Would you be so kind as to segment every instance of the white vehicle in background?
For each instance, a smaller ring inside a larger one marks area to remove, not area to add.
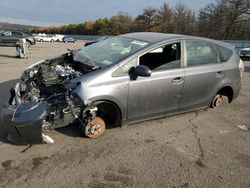
[[[250,48],[244,48],[239,51],[239,56],[242,58],[250,58]]]
[[[42,36],[36,37],[36,40],[39,42],[52,42],[56,41],[54,35],[45,35],[47,36]]]
[[[63,37],[64,39],[65,35],[56,34],[55,36],[54,34],[54,38],[56,42],[63,42]]]
[[[39,33],[34,35],[36,40],[36,41],[40,41],[41,38],[46,36],[46,34],[44,33]]]
[[[43,37],[47,35],[44,33],[39,33],[35,36],[42,36]]]

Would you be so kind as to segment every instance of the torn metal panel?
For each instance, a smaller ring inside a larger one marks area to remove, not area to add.
[[[21,105],[11,105],[7,107],[4,107],[1,114],[4,127],[8,132],[10,135],[12,140],[16,142],[27,143],[43,143],[42,134],[43,123],[46,115],[47,105],[44,103],[31,101]]]
[[[79,117],[84,105],[72,91],[77,85],[68,84],[70,80],[78,77],[91,71],[90,68],[73,60],[72,54],[65,54],[57,58],[50,60],[46,60],[28,68],[22,75],[21,80],[11,92],[11,96],[9,101],[9,105],[5,106],[1,114],[5,129],[8,131],[11,140],[17,143],[54,143],[53,139],[46,134],[46,131],[49,130],[65,126],[75,121]]]

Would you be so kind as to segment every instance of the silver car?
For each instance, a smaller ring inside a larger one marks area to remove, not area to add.
[[[204,108],[219,106],[226,97],[230,103],[239,95],[241,84],[241,77],[244,70],[244,66],[233,46],[219,41],[191,36],[142,32],[144,33],[132,33],[110,38],[83,48],[77,51],[73,51],[56,58],[39,62],[27,68],[22,75],[21,80],[11,92],[9,103],[3,109],[1,115],[4,126],[9,134],[9,139],[16,142],[27,143],[52,143],[53,139],[48,136],[47,131],[78,122],[80,131],[87,137],[96,138],[103,134],[106,126],[116,126],[129,124],[148,119],[181,113]]]

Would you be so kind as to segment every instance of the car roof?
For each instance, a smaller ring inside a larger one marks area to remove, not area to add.
[[[131,38],[138,40],[146,41],[152,43],[156,43],[160,41],[169,39],[176,38],[184,36],[185,35],[173,34],[162,33],[150,32],[138,32],[134,33],[130,33],[122,35],[121,35],[122,37]]]
[[[193,36],[176,34],[163,33],[149,32],[134,32],[136,33],[131,33],[120,35],[122,37],[131,38],[136,40],[140,40],[152,43],[158,43],[158,42],[167,40],[172,39],[186,39],[201,40],[216,43],[223,46],[231,49],[235,47],[234,46],[228,43],[223,42],[218,40],[215,40],[207,38]]]

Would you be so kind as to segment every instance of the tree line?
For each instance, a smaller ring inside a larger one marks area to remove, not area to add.
[[[172,7],[165,2],[161,7],[157,8],[149,7],[143,10],[138,16],[134,18],[125,12],[119,12],[110,18],[101,18],[94,21],[87,21],[83,23],[75,24],[70,24],[57,27],[36,28],[29,32],[40,33],[49,33],[53,34],[58,33],[65,34],[88,35],[117,35],[132,32],[140,32],[144,31],[153,32],[171,33],[193,35],[206,37],[223,40],[237,39],[244,40],[250,40],[250,0],[215,0],[214,2],[207,5],[196,12],[181,2],[174,7]]]

